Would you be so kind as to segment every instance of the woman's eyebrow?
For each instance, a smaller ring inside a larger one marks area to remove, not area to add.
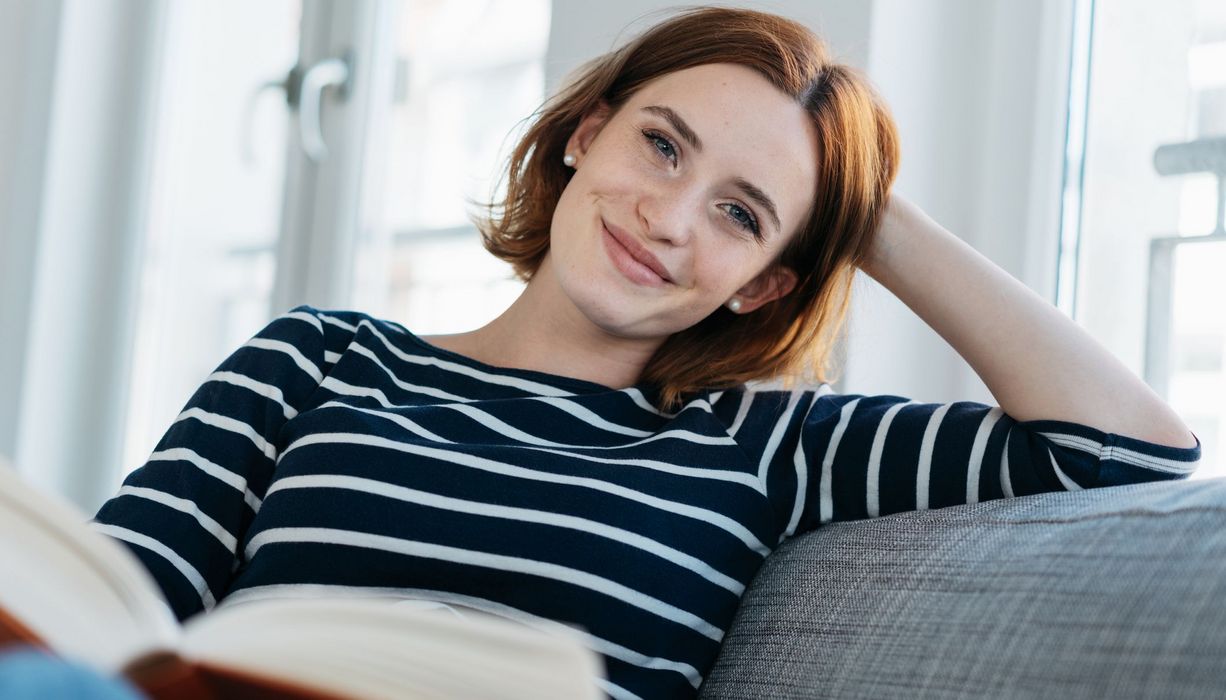
[[[734,184],[743,191],[747,196],[755,201],[767,211],[771,218],[777,230],[781,230],[781,224],[774,203],[766,193],[754,185],[743,178],[739,177],[734,180]]]
[[[641,111],[656,115],[666,120],[695,151],[701,153],[702,149],[702,144],[701,140],[684,119],[674,110],[669,107],[661,105],[649,105],[642,108]],[[781,230],[782,226],[773,201],[764,191],[743,178],[739,177],[734,180],[734,185],[743,191],[748,197],[756,202],[768,212],[777,230]]]
[[[666,106],[658,105],[648,105],[641,110],[661,117],[668,121],[681,136],[686,141],[698,152],[702,151],[702,143],[698,136],[689,126],[682,117],[672,109]]]

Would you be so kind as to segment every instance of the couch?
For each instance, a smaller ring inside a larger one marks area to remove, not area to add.
[[[700,698],[1226,698],[1226,478],[1140,484],[1029,496],[831,524],[790,540],[770,555],[748,588],[711,671],[700,689]]]

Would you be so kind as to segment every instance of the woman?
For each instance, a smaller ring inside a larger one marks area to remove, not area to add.
[[[356,313],[299,307],[271,322],[205,381],[145,464],[97,515],[98,528],[128,543],[158,579],[180,618],[210,609],[220,600],[343,593],[419,599],[486,611],[537,626],[577,625],[608,666],[602,688],[613,697],[693,696],[711,665],[745,587],[773,547],[825,522],[1033,493],[1184,477],[1199,459],[1199,443],[1170,408],[1074,324],[890,190],[898,162],[896,130],[885,106],[855,70],[831,62],[818,39],[796,22],[755,11],[709,8],[683,12],[583,67],[545,107],[511,157],[506,198],[480,223],[487,249],[513,265],[528,287],[494,322],[468,333],[420,338],[397,324]],[[823,382],[857,266],[883,283],[951,343],[982,377],[1001,405],[913,403],[899,397],[833,395],[824,384],[754,392],[745,381],[806,373]]]

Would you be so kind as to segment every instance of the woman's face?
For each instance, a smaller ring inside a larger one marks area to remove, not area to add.
[[[548,267],[559,288],[587,318],[610,334],[630,338],[663,338],[697,323],[735,295],[742,303],[740,313],[747,313],[793,289],[796,278],[793,272],[772,263],[808,215],[816,186],[817,132],[804,109],[752,69],[732,64],[709,64],[667,74],[645,85],[613,116],[604,108],[585,117],[569,140],[567,152],[576,156],[575,172],[561,196],[553,216]],[[666,279],[634,262],[618,239],[630,239],[629,249],[644,249],[657,259]]]

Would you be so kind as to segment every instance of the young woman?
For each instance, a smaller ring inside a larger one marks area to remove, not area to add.
[[[897,133],[887,110],[863,76],[830,60],[822,43],[796,22],[759,12],[709,8],[683,12],[583,67],[542,109],[510,160],[506,198],[480,223],[486,246],[529,283],[517,301],[494,321],[468,333],[422,338],[396,323],[353,312],[298,307],[274,320],[207,378],[150,456],[97,515],[97,528],[132,545],[183,618],[210,609],[223,599],[346,594],[418,599],[485,611],[536,626],[578,625],[608,665],[601,687],[613,697],[692,697],[712,664],[745,587],[768,554],[784,540],[828,522],[1019,495],[1184,477],[1199,459],[1200,443],[1168,406],[1076,325],[904,200],[889,195],[898,164]],[[857,267],[880,281],[942,335],[975,368],[1001,404],[924,404],[893,396],[834,395],[824,383]],[[746,385],[751,380],[806,375],[811,383],[770,390]]]

